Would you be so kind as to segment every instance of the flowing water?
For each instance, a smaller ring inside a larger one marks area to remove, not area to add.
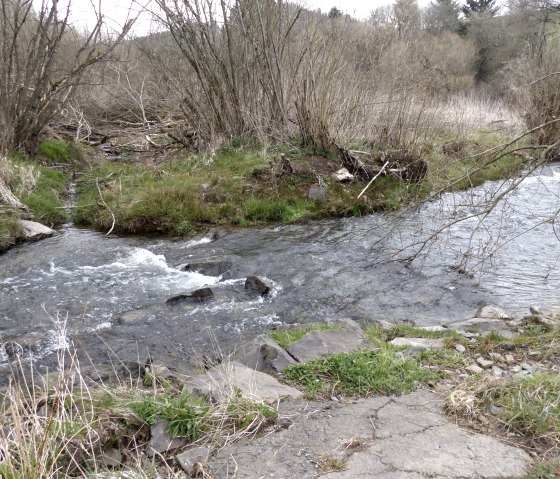
[[[227,351],[263,331],[285,323],[320,321],[333,316],[365,320],[412,321],[421,325],[445,324],[471,317],[479,306],[486,302],[500,305],[513,314],[522,315],[530,305],[560,307],[560,274],[557,266],[560,244],[552,223],[544,221],[560,207],[560,166],[549,166],[529,178],[480,224],[477,218],[466,219],[441,232],[412,265],[394,259],[405,254],[397,250],[412,242],[423,240],[438,224],[475,214],[492,195],[509,185],[505,182],[493,182],[466,193],[447,194],[406,218],[383,215],[321,221],[273,228],[243,229],[221,232],[217,239],[173,240],[157,238],[109,236],[67,225],[58,236],[37,243],[18,246],[0,257],[0,342],[27,345],[37,362],[47,361],[59,347],[72,340],[96,362],[103,362],[109,357],[145,359],[148,354],[172,365],[208,351]],[[233,277],[228,280],[176,269],[177,264],[194,261],[227,258],[234,263]],[[164,304],[167,297],[210,285],[216,298],[210,303],[169,308]],[[265,278],[272,286],[272,293],[262,299],[244,292],[244,279],[253,273]],[[0,348],[0,373],[9,360],[6,348]],[[460,274],[451,266],[472,267],[474,274]],[[397,222],[401,228],[390,230]]]

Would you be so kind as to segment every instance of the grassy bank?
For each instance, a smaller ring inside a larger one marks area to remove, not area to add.
[[[107,231],[115,222],[115,230],[127,233],[152,232],[174,235],[189,235],[213,225],[255,226],[329,217],[358,216],[378,211],[394,210],[447,188],[453,190],[470,188],[488,180],[508,177],[520,171],[525,163],[518,157],[509,155],[494,161],[484,151],[502,141],[504,137],[488,135],[483,140],[473,139],[450,145],[444,139],[426,149],[423,158],[428,162],[428,173],[424,180],[417,183],[400,180],[393,175],[379,176],[361,199],[357,197],[366,184],[357,180],[342,184],[332,180],[332,173],[343,166],[336,154],[317,155],[300,148],[292,148],[282,145],[266,148],[243,146],[233,142],[217,151],[215,155],[188,155],[160,164],[105,162],[84,173],[78,184],[78,203],[74,216],[76,223]],[[320,183],[327,185],[326,201],[309,199],[309,188]],[[368,161],[372,164],[379,164],[382,153],[372,148]],[[282,153],[290,161],[290,171],[280,174]],[[368,145],[356,145],[363,149]]]
[[[48,139],[41,143],[38,154],[33,158],[19,154],[15,154],[0,157],[0,182],[5,185],[33,217],[35,221],[42,223],[50,227],[58,226],[69,220],[62,203],[66,194],[69,176],[64,169],[74,168],[75,163],[79,157],[78,148],[66,142],[59,140]],[[0,198],[0,251],[7,249],[21,239],[21,227],[19,223],[19,218],[22,211],[3,203]]]

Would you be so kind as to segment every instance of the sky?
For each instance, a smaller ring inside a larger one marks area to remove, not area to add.
[[[378,7],[392,3],[392,0],[299,0],[298,3],[312,10],[320,9],[324,12],[328,12],[332,7],[336,7],[344,13],[347,13],[356,18],[364,19],[368,17],[370,12]],[[103,13],[115,29],[123,24],[129,14],[129,8],[132,3],[132,10],[135,11],[141,10],[142,5],[148,4],[151,0],[93,0],[93,2],[97,7],[100,1]],[[94,22],[92,0],[66,0],[59,3],[62,4],[71,1],[71,17],[73,22],[80,26],[91,26]],[[141,33],[149,31],[149,19],[147,15],[142,15],[139,20],[135,31],[141,30]],[[420,0],[420,4],[427,3],[427,0]],[[41,0],[35,0],[40,6]]]

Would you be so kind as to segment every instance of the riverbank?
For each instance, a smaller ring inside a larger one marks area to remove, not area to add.
[[[105,371],[84,371],[70,348],[61,350],[60,359],[67,365],[42,383],[36,376],[33,388],[14,385],[3,395],[0,472],[6,477],[74,477],[88,473],[99,476],[144,473],[140,476],[228,478],[234,469],[237,477],[259,477],[269,472],[281,477],[315,477],[319,474],[334,478],[366,477],[374,473],[388,478],[397,471],[424,476],[547,479],[557,478],[560,441],[558,361],[559,320],[555,312],[534,308],[530,316],[512,321],[506,313],[492,306],[478,310],[477,317],[453,328],[419,328],[408,325],[364,324],[341,320],[277,330],[244,345],[218,365],[202,364],[198,373],[183,373],[152,361],[142,362],[119,378],[99,383],[92,372],[107,377]]]
[[[217,225],[254,226],[291,223],[300,221],[333,217],[359,216],[375,212],[395,210],[420,201],[440,191],[468,189],[486,181],[509,177],[520,172],[526,163],[523,157],[513,155],[497,156],[494,149],[504,137],[493,135],[491,143],[477,141],[443,142],[431,146],[424,156],[404,154],[398,151],[380,152],[361,144],[359,152],[349,152],[372,174],[365,176],[358,171],[348,172],[337,152],[319,155],[305,149],[283,145],[265,147],[243,146],[232,142],[212,155],[180,155],[174,159],[159,163],[106,161],[85,172],[77,184],[78,200],[74,213],[74,222],[103,231],[111,230],[124,233],[156,233],[175,236],[190,236]],[[360,195],[377,170],[381,172],[364,193]],[[422,170],[415,176],[408,171],[419,166]]]

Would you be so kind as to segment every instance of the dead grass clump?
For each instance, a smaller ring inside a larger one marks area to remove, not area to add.
[[[555,373],[544,372],[528,376],[508,378],[478,378],[465,382],[448,395],[446,399],[446,408],[448,412],[470,423],[478,423],[522,437],[525,445],[532,448],[538,446],[542,450],[557,454],[560,449],[560,377]]]

